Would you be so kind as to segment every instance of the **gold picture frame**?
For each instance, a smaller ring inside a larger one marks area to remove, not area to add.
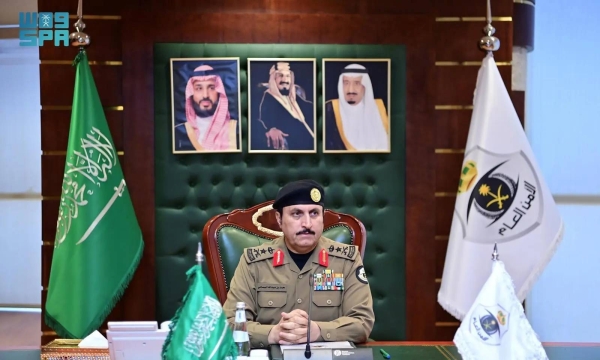
[[[171,100],[171,120],[172,153],[177,154],[220,153],[238,153],[242,151],[241,103],[240,80],[240,57],[235,57],[195,58],[170,58]]]
[[[317,97],[316,58],[248,58],[248,153],[317,153],[316,101]]]
[[[322,149],[324,153],[391,153],[391,134],[392,126],[390,118],[391,110],[391,58],[322,58],[322,79],[323,113],[322,130],[323,136]],[[344,119],[349,119],[357,121],[344,121]]]

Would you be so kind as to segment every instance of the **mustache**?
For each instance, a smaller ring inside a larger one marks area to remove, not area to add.
[[[345,94],[348,95],[356,95],[354,96],[359,95],[357,93],[353,92],[349,92]]]
[[[315,231],[314,233],[313,231],[309,229],[305,229],[295,234],[297,235],[310,234],[315,235]]]
[[[212,100],[208,98],[203,98],[199,100],[198,103],[199,104],[203,101],[207,101],[211,103],[212,104],[214,104]]]

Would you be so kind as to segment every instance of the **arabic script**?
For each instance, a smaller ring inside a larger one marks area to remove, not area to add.
[[[531,208],[533,200],[535,200],[536,188],[528,182],[524,180],[524,186],[526,190],[530,193],[525,201],[521,201],[522,206],[513,208],[513,213],[517,214],[512,218],[512,223],[508,224],[505,222],[503,222],[504,227],[499,229],[499,234],[503,236],[505,231],[514,229],[519,222],[522,218],[522,217],[527,215],[527,211]]]
[[[88,204],[88,197],[93,196],[95,187],[99,187],[107,181],[112,169],[117,162],[117,155],[113,145],[107,136],[94,126],[80,141],[80,148],[74,150],[70,157],[66,161],[66,168],[63,178],[62,190],[55,242],[55,248],[64,242],[68,235],[74,220],[78,218],[81,209]],[[123,190],[118,190],[119,197]],[[124,184],[118,187],[122,188]]]

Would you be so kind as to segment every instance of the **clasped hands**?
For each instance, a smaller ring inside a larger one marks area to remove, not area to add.
[[[283,345],[306,343],[307,341],[308,325],[308,314],[304,311],[300,309],[296,309],[288,313],[282,312],[282,316],[278,324],[273,327],[268,336],[268,340],[269,344],[285,344]],[[316,322],[311,321],[310,335],[311,337],[310,341],[313,342],[319,338],[321,330]]]

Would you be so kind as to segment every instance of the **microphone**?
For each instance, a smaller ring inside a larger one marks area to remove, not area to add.
[[[306,348],[304,354],[305,358],[307,359],[311,358],[312,354],[310,346],[310,342],[311,336],[310,332],[311,326],[311,318],[312,298],[314,285],[313,284],[314,280],[314,276],[312,273],[309,278],[309,283],[310,287],[309,292],[309,302],[308,319],[307,340]]]

